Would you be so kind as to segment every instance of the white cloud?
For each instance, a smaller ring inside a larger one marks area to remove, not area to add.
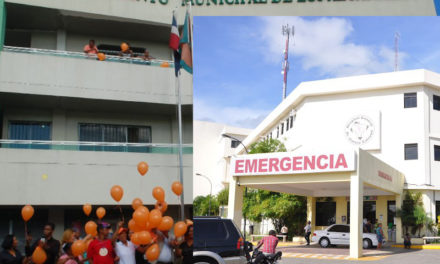
[[[215,103],[209,102],[199,98],[194,98],[194,120],[209,121],[225,124],[232,126],[240,127],[245,128],[254,128],[270,113],[270,109],[251,108],[246,106],[240,107],[232,107],[216,105]]]
[[[263,17],[264,24],[260,35],[263,42],[265,43],[264,48],[265,57],[269,62],[278,63],[281,61],[283,48],[285,45],[285,38],[281,33],[281,26],[286,23],[295,26],[295,35],[289,49],[290,56],[293,54],[296,58],[300,57],[302,66],[304,70],[315,70],[322,75],[340,76],[355,75],[381,72],[392,71],[394,66],[394,51],[388,47],[369,46],[357,44],[351,41],[350,37],[354,30],[353,26],[348,19],[340,18],[328,18],[306,19],[299,17]],[[406,56],[402,51],[399,55],[401,63]]]

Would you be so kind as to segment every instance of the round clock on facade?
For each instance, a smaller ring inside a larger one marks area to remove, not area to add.
[[[358,115],[350,120],[346,126],[345,131],[347,137],[352,143],[360,145],[365,143],[369,141],[372,137],[374,133],[375,128],[373,123],[369,117],[362,115]]]

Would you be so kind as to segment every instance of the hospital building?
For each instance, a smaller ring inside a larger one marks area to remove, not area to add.
[[[390,226],[393,236],[386,239],[403,243],[401,219],[396,216],[396,211],[401,207],[405,191],[422,192],[424,210],[435,222],[440,212],[440,74],[425,70],[411,70],[313,81],[300,83],[242,142],[247,148],[253,143],[271,138],[279,140],[285,144],[288,152],[246,155],[245,150],[240,144],[228,161],[229,202],[227,216],[240,225],[242,218],[244,187],[307,196],[307,220],[312,221],[312,230],[320,230],[332,224],[350,224],[350,256],[356,258],[362,255],[362,224],[364,219],[382,223],[386,235]],[[422,234],[429,235],[429,231],[422,229]]]

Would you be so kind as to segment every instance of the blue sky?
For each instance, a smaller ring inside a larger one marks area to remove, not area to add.
[[[403,70],[423,68],[440,73],[440,17],[194,17],[194,119],[210,121],[241,127],[254,128],[282,101],[282,61],[285,40],[281,34],[281,25],[286,23],[295,26],[295,35],[289,46],[289,55],[290,69],[288,77],[287,95],[300,83],[306,81],[346,76],[394,71],[394,32],[400,33],[399,50],[399,69]]]

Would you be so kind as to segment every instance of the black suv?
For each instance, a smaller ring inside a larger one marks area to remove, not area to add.
[[[244,248],[244,240],[240,231],[230,219],[223,219],[219,217],[194,217],[194,257],[195,263],[225,264],[242,264],[247,263]]]

